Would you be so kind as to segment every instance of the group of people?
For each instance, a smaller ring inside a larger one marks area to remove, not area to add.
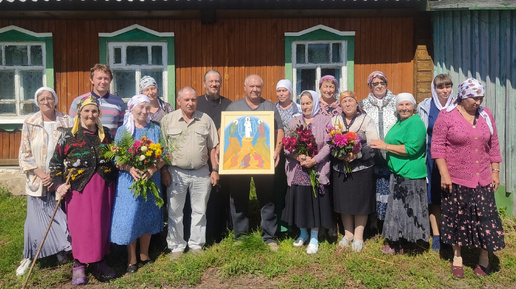
[[[485,92],[481,82],[470,78],[459,86],[457,97],[453,96],[451,79],[446,75],[437,75],[432,84],[432,98],[426,99],[418,105],[410,93],[394,94],[387,89],[387,76],[379,71],[372,72],[366,81],[372,92],[361,102],[352,91],[339,92],[338,80],[328,74],[319,81],[319,92],[308,90],[299,93],[300,104],[294,103],[292,82],[284,79],[278,82],[276,88],[278,101],[274,104],[262,97],[263,80],[257,75],[249,75],[244,82],[245,97],[233,102],[220,95],[222,76],[213,69],[204,74],[205,95],[199,96],[191,86],[180,89],[177,96],[178,110],[160,99],[157,82],[147,75],[141,79],[138,93],[125,104],[122,99],[108,92],[113,75],[107,65],[96,64],[89,73],[93,91],[74,99],[68,116],[56,110],[58,98],[53,88],[42,87],[35,94],[35,102],[41,110],[24,121],[20,151],[20,166],[27,177],[27,217],[25,225],[24,257],[16,273],[22,276],[30,265],[58,200],[63,198],[64,206],[58,210],[39,257],[57,254],[59,262],[66,262],[71,252],[74,260],[72,283],[78,285],[87,283],[87,267],[99,281],[115,278],[115,271],[103,260],[110,247],[110,242],[127,247],[127,272],[135,273],[141,265],[153,264],[148,252],[151,236],[163,230],[163,209],[155,205],[154,196],[133,196],[130,187],[136,181],[149,178],[158,186],[160,197],[165,197],[168,211],[167,243],[172,259],[180,258],[184,252],[201,253],[207,239],[220,240],[232,224],[236,242],[241,242],[249,232],[249,195],[252,178],[260,206],[262,239],[273,252],[278,250],[277,233],[283,229],[299,228],[300,233],[292,245],[298,247],[307,246],[307,254],[317,254],[320,228],[335,229],[339,219],[343,225],[343,236],[337,246],[359,252],[364,246],[364,231],[370,215],[387,242],[382,251],[387,254],[403,253],[409,243],[432,238],[432,249],[439,250],[441,243],[453,246],[454,256],[452,270],[454,276],[463,278],[461,246],[480,247],[480,258],[475,273],[480,276],[489,274],[488,253],[504,248],[503,231],[494,200],[494,192],[499,184],[499,163],[501,159],[495,122],[490,110],[481,106]],[[274,175],[219,176],[219,135],[222,111],[274,111]],[[127,132],[137,141],[144,136],[156,143],[161,142],[172,160],[170,164],[161,161],[143,171],[128,164],[117,164],[100,156],[101,146],[120,140]],[[340,127],[343,133],[355,132],[360,141],[361,149],[339,157],[332,156],[327,129],[331,126]],[[282,149],[282,138],[292,135],[298,125],[310,129],[317,147],[315,155],[300,154]],[[183,211],[186,203],[192,209],[189,240],[184,239]],[[311,171],[316,171],[319,185],[314,189],[311,179]]]

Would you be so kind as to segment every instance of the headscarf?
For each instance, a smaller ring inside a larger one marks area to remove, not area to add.
[[[313,103],[312,112],[310,116],[310,118],[312,118],[316,116],[319,112],[320,107],[319,100],[320,97],[318,93],[312,90],[304,90],[300,95],[300,96],[307,92],[311,94]]]
[[[286,79],[282,79],[277,83],[276,90],[280,88],[285,88],[290,92],[290,96],[292,100],[293,92],[293,86],[290,80]]]
[[[436,105],[437,109],[440,110],[447,108],[451,105],[454,99],[453,94],[453,88],[450,94],[444,107],[442,106],[439,98],[437,94],[436,89],[434,82],[435,81],[432,81],[431,88],[432,97],[435,105]]]
[[[347,97],[350,97],[354,99],[357,103],[358,104],[359,102],[355,93],[356,92],[350,91],[343,91],[342,93],[341,91],[339,98],[340,98],[340,102]],[[366,112],[359,106],[357,106],[357,111],[361,114],[366,114]]]
[[[475,97],[485,97],[485,89],[483,85],[476,79],[472,78],[468,78],[458,86],[458,92],[457,97],[453,103],[447,109],[448,112],[454,109],[458,105],[459,101],[465,99]],[[480,115],[484,118],[490,130],[491,136],[494,132],[493,126],[489,116],[485,110],[479,105],[478,111]]]
[[[381,77],[384,78],[386,83],[388,82],[387,79],[386,75],[383,72],[379,71],[374,71],[368,76],[367,81],[367,83],[370,89],[372,90],[372,83],[373,79],[377,77]]]
[[[154,86],[158,87],[156,80],[153,77],[149,76],[145,76],[141,78],[139,85],[140,93],[146,88],[150,86]]]
[[[99,114],[97,118],[97,121],[98,135],[101,142],[104,140],[105,136],[104,130],[100,120],[102,113],[98,99],[90,94],[84,97],[78,102],[77,107],[77,115],[75,116],[73,126],[71,132],[74,136],[76,134],[79,129],[80,125],[80,114],[82,110],[83,107],[87,105],[96,105],[99,110]]]
[[[133,135],[135,127],[134,118],[132,112],[135,107],[144,102],[146,102],[150,104],[150,102],[149,98],[145,95],[141,94],[137,94],[132,97],[129,101],[127,105],[128,108],[126,114],[125,112],[124,120],[123,124],[128,132],[132,135]],[[151,116],[149,114],[146,120],[147,125],[151,120]]]
[[[416,101],[412,94],[408,93],[400,93],[396,96],[395,103],[397,108],[398,103],[402,102],[403,101],[410,101],[414,106],[416,105]]]
[[[56,93],[53,88],[47,87],[40,87],[35,93],[35,102],[37,106],[38,104],[38,96],[44,91],[48,91],[53,95],[55,102],[56,106],[58,102],[58,98]]]
[[[321,87],[323,82],[328,80],[332,82],[334,82],[333,83],[335,87],[335,94],[338,94],[339,90],[339,85],[337,80],[334,76],[330,75],[326,75],[322,77],[319,82],[319,90]]]

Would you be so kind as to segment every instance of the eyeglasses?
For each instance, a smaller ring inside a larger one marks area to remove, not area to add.
[[[384,81],[380,82],[374,82],[371,84],[375,87],[379,85],[386,86],[386,82],[382,82]]]

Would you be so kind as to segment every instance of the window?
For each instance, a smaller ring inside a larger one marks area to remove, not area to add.
[[[318,83],[322,76],[327,75],[334,75],[339,81],[339,91],[348,90],[353,90],[354,40],[354,32],[342,32],[322,25],[318,25],[309,29],[295,33],[285,33],[286,78],[291,79],[294,85],[294,99],[297,99],[297,95],[302,91],[307,89],[314,90],[319,92]]]
[[[50,33],[36,33],[14,26],[11,26],[0,29],[0,115],[2,118],[2,123],[22,123],[24,118],[28,115],[36,112],[39,110],[34,101],[34,94],[37,89],[44,85],[53,86],[53,78],[52,61],[52,38]]]
[[[138,25],[133,25],[113,33],[100,33],[101,61],[106,61],[110,67],[113,73],[113,79],[110,89],[112,93],[125,99],[126,101],[131,97],[139,92],[139,82],[142,77],[148,75],[153,77],[157,81],[160,96],[167,102],[174,103],[175,80],[173,56],[174,52],[173,33],[159,33]]]

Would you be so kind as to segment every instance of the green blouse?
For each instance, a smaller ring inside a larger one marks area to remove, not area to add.
[[[391,171],[396,174],[406,178],[413,179],[425,178],[427,175],[425,153],[426,130],[424,124],[419,115],[415,114],[404,121],[398,120],[395,124],[389,131],[385,137],[385,141],[387,144],[398,145],[405,145],[406,156],[402,156],[387,152],[387,157],[388,165]]]

